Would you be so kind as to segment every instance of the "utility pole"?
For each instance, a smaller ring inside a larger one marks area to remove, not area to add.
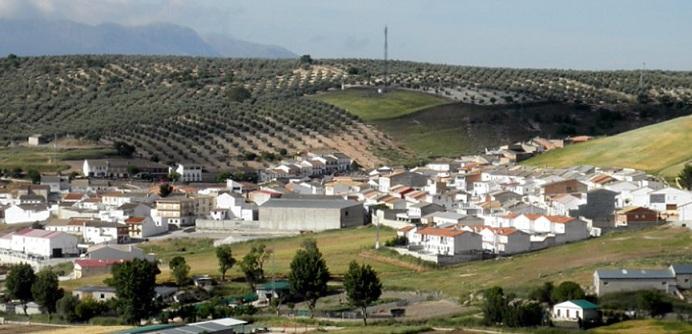
[[[639,91],[642,92],[644,91],[644,73],[646,64],[644,61],[642,64],[642,69],[640,70],[639,87]]]
[[[388,28],[385,24],[384,33],[384,89],[386,89],[388,85]]]

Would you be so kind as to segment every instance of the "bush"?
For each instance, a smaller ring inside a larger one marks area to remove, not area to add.
[[[404,236],[397,236],[393,238],[385,241],[385,246],[390,247],[400,246],[404,246],[408,245],[408,239]]]
[[[117,317],[101,316],[97,316],[90,319],[89,322],[90,325],[99,326],[114,326],[121,325],[125,324],[123,320]]]
[[[70,294],[67,294],[57,301],[56,306],[56,310],[59,317],[63,320],[69,322],[73,322],[79,319],[75,310],[79,303],[79,299],[77,297]]]

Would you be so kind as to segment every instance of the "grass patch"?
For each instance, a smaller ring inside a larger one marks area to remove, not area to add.
[[[74,148],[64,149],[62,148],[54,149],[50,147],[8,147],[0,148],[0,169],[10,169],[20,168],[25,171],[33,169],[43,172],[55,172],[67,170],[71,167],[64,161],[71,160],[96,159],[115,154],[115,150],[108,148]]]
[[[589,331],[590,333],[601,334],[652,334],[665,333],[688,334],[692,333],[692,323],[688,323],[681,321],[642,320],[632,320],[603,327],[597,328]]]
[[[669,178],[677,176],[686,162],[692,161],[692,151],[688,146],[692,141],[692,116],[685,116],[623,133],[613,136],[601,138],[588,142],[551,151],[528,160],[524,163],[534,166],[565,167],[581,164],[608,167],[628,167],[642,170]]]
[[[419,110],[452,102],[449,99],[439,96],[419,92],[404,90],[397,90],[389,91],[383,94],[378,94],[376,90],[372,89],[358,88],[344,90],[325,93],[312,97],[323,102],[337,106],[349,112],[358,116],[365,121],[372,121],[396,118],[413,113]]]

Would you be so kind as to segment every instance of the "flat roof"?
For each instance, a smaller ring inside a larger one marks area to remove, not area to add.
[[[669,279],[673,279],[676,277],[671,270],[667,269],[621,269],[617,270],[601,269],[597,269],[596,274],[602,279],[658,279],[662,278]]]
[[[259,207],[262,208],[313,208],[336,209],[341,209],[361,205],[361,203],[352,200],[334,199],[293,199],[280,198],[276,199],[270,199]]]

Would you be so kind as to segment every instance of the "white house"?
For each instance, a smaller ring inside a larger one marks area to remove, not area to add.
[[[77,246],[78,240],[76,237],[63,232],[41,230],[28,228],[5,235],[0,238],[0,249],[3,249],[19,253],[30,255],[46,257],[62,257],[66,255],[74,255],[78,254]]]
[[[677,213],[677,206],[692,202],[692,192],[678,189],[670,187],[666,187],[649,193],[649,208],[661,212],[667,212],[673,215]]]
[[[687,203],[680,205],[677,207],[678,211],[678,221],[683,225],[692,228],[692,201]]]
[[[482,251],[482,241],[481,236],[473,232],[454,228],[444,228],[427,227],[415,230],[414,234],[417,235],[413,240],[409,240],[409,244],[417,245],[421,247],[423,251],[433,254],[440,255],[446,255],[450,256],[478,251]]]
[[[103,204],[112,207],[119,207],[125,204],[130,203],[151,202],[159,197],[157,196],[151,196],[147,193],[141,192],[109,192],[103,194],[101,199]]]
[[[25,204],[15,205],[13,204],[5,210],[5,223],[10,224],[41,222],[50,218],[50,212],[47,206],[43,204]]]
[[[570,300],[556,304],[553,306],[551,314],[551,320],[559,322],[573,322],[588,323],[600,320],[599,319],[598,306],[586,300],[581,299],[577,300]]]
[[[84,240],[89,243],[99,244],[102,243],[121,243],[125,242],[129,239],[128,232],[128,227],[127,225],[114,222],[94,221],[90,221],[84,225],[82,231]]]
[[[520,230],[511,227],[497,228],[486,226],[478,226],[473,229],[481,235],[483,243],[482,248],[495,254],[514,254],[529,251],[531,247],[530,234]]]
[[[179,181],[186,182],[202,182],[203,169],[201,166],[197,165],[184,164],[178,163],[175,169],[169,166],[169,173],[176,172],[180,177]]]
[[[133,216],[125,220],[124,222],[128,227],[129,237],[134,238],[141,239],[156,235],[162,234],[167,232],[169,228],[168,224],[166,219],[153,219],[149,216],[145,217],[137,217]]]

